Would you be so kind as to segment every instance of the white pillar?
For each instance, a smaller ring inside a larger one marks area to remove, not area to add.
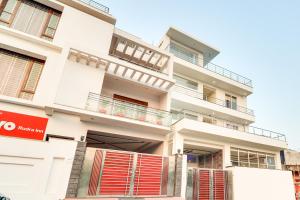
[[[226,145],[228,144],[224,145],[223,150],[223,169],[224,169],[228,166],[232,166],[231,162],[230,153],[230,145]]]
[[[176,132],[174,132],[173,139],[173,146],[172,153],[173,155],[178,153],[183,154],[184,143],[184,139],[182,135],[180,133]]]

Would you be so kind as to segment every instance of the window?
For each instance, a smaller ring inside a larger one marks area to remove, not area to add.
[[[3,0],[0,7],[0,24],[13,28],[17,30],[49,40],[52,40],[54,36],[60,18],[61,12],[55,10],[46,6],[31,0]]]
[[[233,166],[249,167],[256,168],[276,169],[275,160],[275,156],[273,155],[268,154],[260,152],[257,152],[240,149],[235,148],[231,148],[231,161]]]
[[[174,54],[175,56],[187,61],[194,64],[198,65],[198,54],[195,53],[189,50],[188,49],[178,45],[174,43],[171,43],[170,46],[170,52]]]
[[[258,168],[259,167],[258,164],[258,154],[255,152],[249,152],[249,157],[250,167],[254,168]]]
[[[44,62],[36,59],[12,52],[0,48],[0,94],[3,95],[31,100],[35,93],[41,73],[43,68]]]
[[[231,161],[233,166],[239,166],[239,157],[238,152],[239,154],[238,150],[234,149],[231,149]]]
[[[196,115],[195,115],[188,113],[184,113],[185,118],[193,120],[198,120],[198,116]]]
[[[21,1],[15,0],[3,0],[0,7],[1,14],[0,15],[0,20],[1,24],[10,24],[17,8],[20,2]]]
[[[267,162],[268,168],[273,169],[277,168],[275,166],[275,157],[272,155],[267,155]]]
[[[202,121],[206,123],[215,124],[218,122],[214,119],[215,118],[204,116],[203,117]]]
[[[267,168],[266,155],[264,154],[260,154],[258,155],[259,161],[259,168]]]
[[[42,36],[42,37],[49,40],[52,40],[54,37],[55,32],[57,28],[60,17],[60,14],[57,13],[51,10],[50,10],[48,14],[48,18],[46,24],[45,28],[44,26],[44,30]]]
[[[229,108],[236,110],[237,108],[237,97],[227,94],[226,93],[225,99],[226,103],[226,107]]]
[[[198,83],[184,78],[176,75],[175,75],[172,77],[176,80],[176,84],[177,83],[180,85],[196,90],[198,89]]]
[[[236,125],[227,123],[226,126],[226,127],[234,130],[238,130],[240,128]]]

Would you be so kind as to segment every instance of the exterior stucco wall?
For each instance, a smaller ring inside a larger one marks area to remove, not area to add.
[[[0,136],[1,145],[0,146],[0,190],[2,194],[14,200],[23,200],[28,199],[37,200],[46,199],[44,200],[63,199],[65,196],[75,151],[77,142],[73,141],[57,139],[52,138],[47,142],[14,138],[4,137]]]
[[[249,168],[235,167],[230,169],[232,172],[233,194],[233,200],[263,200],[267,199],[278,200],[295,200],[295,195],[293,181],[291,172],[278,170],[259,169]]]

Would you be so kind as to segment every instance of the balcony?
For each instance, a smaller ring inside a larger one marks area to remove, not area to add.
[[[239,106],[235,104],[229,104],[225,101],[220,99],[215,98],[206,96],[204,94],[192,89],[176,84],[174,87],[175,91],[189,96],[197,99],[211,103],[217,105],[233,110],[244,113],[248,115],[254,116],[254,111],[245,107]]]
[[[102,11],[106,13],[109,13],[109,8],[93,0],[79,0],[82,2],[88,5],[97,9],[98,10]]]
[[[174,117],[177,122],[179,119],[185,118],[190,119],[208,124],[215,126],[224,127],[224,128],[250,134],[264,137],[286,142],[286,136],[283,134],[269,130],[252,126],[246,126],[242,125],[216,117],[209,116],[201,113],[197,113],[190,111],[183,110],[183,111],[176,114],[177,115],[173,114],[173,119]],[[192,112],[195,117],[196,118],[191,118],[190,112],[191,113]],[[212,120],[207,120],[207,119],[211,119]]]
[[[148,44],[144,42],[139,38],[124,31],[117,29],[116,28],[112,40],[110,49],[109,54],[120,59],[124,60],[149,69],[155,71],[163,73],[167,73],[168,62],[170,57],[167,52],[154,46]]]
[[[150,123],[156,125],[168,127],[172,124],[172,117],[170,112],[166,111],[143,106],[136,104],[130,103],[123,101],[113,99],[113,98],[93,93],[89,93],[88,98],[86,105],[86,110],[114,116],[136,120],[142,122]]]
[[[276,151],[287,148],[287,143],[284,135],[263,129],[257,128],[253,128],[242,130],[236,130],[231,128],[225,127],[221,125],[209,123],[198,120],[188,118],[184,118],[174,124],[172,128],[175,131],[179,133],[188,141],[192,142],[198,139],[204,142],[208,140],[223,143],[229,143],[233,146],[237,145],[240,146],[247,146],[250,148],[265,148]]]
[[[233,72],[215,64],[211,63],[207,60],[200,58],[197,56],[190,56],[191,53],[185,50],[177,45],[173,43],[171,43],[169,47],[169,51],[175,56],[181,59],[200,67],[204,69],[231,80],[248,87],[252,88],[252,81],[249,79]]]

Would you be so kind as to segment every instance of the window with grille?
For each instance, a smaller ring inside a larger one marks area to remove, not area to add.
[[[31,101],[35,93],[44,64],[44,62],[33,58],[9,51],[0,48],[0,94],[2,95],[26,99]]]
[[[275,155],[265,153],[261,152],[250,151],[242,149],[232,148],[231,149],[231,161],[233,166],[249,167],[256,168],[261,168],[274,169],[276,168],[275,159]]]
[[[52,40],[56,31],[61,14],[62,13],[58,11],[36,2],[31,0],[2,0],[0,3],[0,24],[10,27],[17,30],[49,40]]]

